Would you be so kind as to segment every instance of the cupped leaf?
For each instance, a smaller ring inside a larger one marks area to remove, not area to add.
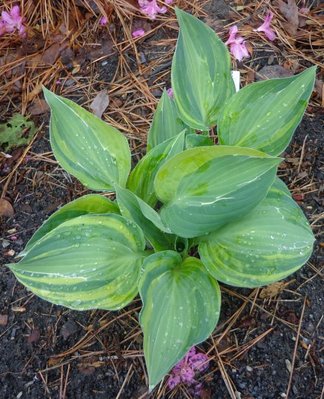
[[[159,251],[173,248],[175,244],[175,236],[171,235],[171,231],[164,226],[158,213],[146,203],[129,190],[120,187],[116,187],[116,191],[117,199],[122,215],[129,219],[133,220],[142,230],[146,238],[155,250]]]
[[[131,166],[131,157],[129,147],[126,139],[118,130],[107,124],[75,103],[69,100],[59,96],[44,88],[45,98],[51,109],[50,132],[51,146],[55,156],[59,163],[64,169],[77,178],[86,186],[93,190],[108,191],[113,191],[113,185],[117,183],[121,186],[125,186]]]
[[[314,86],[316,71],[316,67],[312,67],[297,75],[289,78],[268,80],[251,84],[245,87],[239,91],[228,100],[220,115],[217,128],[218,132],[218,136],[221,144],[246,147],[255,148],[272,155],[277,155],[284,151],[289,143],[296,128],[300,122],[304,113]]]
[[[40,297],[53,303],[79,310],[94,309],[119,309],[125,306],[137,295],[139,274],[145,255],[144,251],[145,243],[143,233],[136,224],[119,215],[114,214],[102,215],[94,215],[90,214],[77,217],[63,223],[37,241],[27,254],[19,263],[8,265],[14,273],[18,280]]]
[[[32,237],[28,242],[22,255],[27,253],[36,242],[50,231],[66,221],[85,214],[119,213],[119,209],[117,204],[107,198],[97,194],[90,194],[79,198],[63,206],[48,218]]]
[[[179,116],[174,100],[170,98],[165,90],[164,90],[154,115],[153,119],[152,124],[148,133],[147,146],[148,152],[154,147],[176,136],[185,129],[188,128],[182,121]]]
[[[312,253],[314,238],[312,232],[302,211],[285,190],[280,189],[277,180],[265,199],[251,212],[243,218],[227,225],[202,240],[199,245],[199,253],[202,261],[209,273],[218,280],[230,285],[242,287],[255,287],[270,284],[286,277],[304,265]]]
[[[141,159],[131,173],[127,185],[128,188],[152,207],[156,204],[157,200],[154,188],[154,179],[159,168],[168,160],[185,149],[186,137],[186,132],[183,131],[175,137],[169,139],[155,147]]]
[[[165,251],[149,256],[142,267],[144,271],[140,281],[139,290],[143,303],[143,307],[140,316],[140,321],[144,334],[144,354],[149,377],[150,390],[152,389],[185,354],[194,345],[203,341],[211,334],[217,323],[219,317],[221,298],[218,282],[206,273],[202,264],[198,259],[190,257],[183,260],[178,253],[171,251]]]
[[[177,155],[164,164],[157,173],[154,184],[158,198],[165,203],[161,210],[161,218],[165,225],[170,228],[173,233],[182,237],[191,238],[206,234],[219,228],[223,225],[244,215],[255,207],[265,196],[275,177],[277,166],[280,162],[279,158],[272,157],[257,150],[245,148],[224,146],[214,146],[189,149]]]
[[[181,119],[189,126],[195,129],[202,130],[209,130],[210,127],[215,125],[221,108],[225,100],[231,96],[235,91],[230,71],[230,58],[229,53],[226,47],[213,30],[195,17],[183,11],[176,9],[177,16],[180,27],[180,31],[172,66],[171,75],[174,97]]]

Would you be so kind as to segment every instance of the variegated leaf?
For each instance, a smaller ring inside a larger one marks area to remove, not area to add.
[[[186,238],[201,236],[217,229],[223,225],[241,217],[253,209],[265,196],[275,177],[276,170],[280,160],[253,149],[224,146],[215,146],[211,147],[200,147],[187,150],[177,155],[164,164],[157,173],[154,184],[158,198],[165,203],[161,210],[161,218],[165,225],[170,228],[173,233]]]
[[[144,250],[145,244],[143,233],[136,224],[119,215],[114,214],[104,215],[94,215],[90,214],[80,216],[69,220],[61,224],[37,241],[27,254],[19,263],[8,265],[14,273],[18,280],[40,297],[54,303],[78,310],[95,309],[119,309],[127,305],[137,294],[139,273],[145,256]]]
[[[275,79],[254,83],[245,87],[230,98],[221,112],[217,127],[220,144],[255,148],[272,155],[277,155],[284,151],[290,141],[295,130],[302,118],[312,92],[314,84],[316,72],[316,66],[306,70],[300,74],[292,77],[281,79]]]
[[[174,100],[170,98],[165,90],[164,90],[154,115],[153,119],[152,124],[148,133],[147,145],[148,151],[149,151],[156,146],[176,136],[185,129],[190,129],[180,120],[178,112]]]
[[[148,204],[153,207],[157,201],[156,195],[154,189],[154,179],[159,168],[168,160],[185,149],[186,136],[186,132],[183,131],[175,137],[169,139],[164,142],[157,145],[141,159],[131,173],[128,180],[127,187]]]
[[[167,373],[186,353],[192,346],[203,341],[211,334],[217,323],[219,317],[221,298],[218,282],[206,273],[202,264],[197,258],[187,257],[184,261],[178,253],[171,251],[165,251],[149,256],[143,266],[143,274],[140,281],[139,291],[143,302],[143,306],[140,316],[140,321],[144,334],[144,354],[149,377],[150,390],[154,388]]]
[[[129,147],[126,139],[119,131],[84,109],[72,101],[59,96],[44,88],[45,98],[51,109],[50,132],[51,146],[55,156],[61,166],[67,171],[80,180],[82,184],[93,190],[108,191],[114,191],[113,185],[117,183],[121,186],[125,186],[131,166],[131,159]]]
[[[47,219],[40,228],[39,228],[28,242],[23,253],[20,255],[25,255],[36,242],[50,231],[57,227],[59,225],[66,221],[85,214],[119,213],[119,209],[117,204],[107,198],[97,194],[90,194],[79,198],[65,205],[58,210]]]
[[[195,17],[183,11],[176,9],[177,16],[180,28],[180,32],[172,65],[171,75],[175,101],[181,118],[187,125],[195,129],[208,131],[210,127],[216,124],[220,110],[223,105],[225,100],[231,96],[235,91],[230,70],[230,58],[229,53],[226,47],[213,30]]]
[[[230,285],[242,287],[256,287],[273,283],[291,274],[305,264],[312,252],[314,237],[307,221],[302,211],[289,195],[286,189],[282,190],[282,183],[277,180],[265,199],[251,212],[244,217],[227,225],[203,239],[199,245],[199,253],[202,261],[209,273],[218,280]]]

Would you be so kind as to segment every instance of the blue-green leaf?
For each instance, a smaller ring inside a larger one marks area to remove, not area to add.
[[[186,137],[186,132],[183,131],[175,137],[169,139],[164,142],[157,145],[141,159],[131,173],[127,185],[129,189],[151,206],[154,207],[157,201],[156,195],[154,189],[154,179],[159,168],[168,160],[185,149]]]
[[[290,141],[295,130],[302,118],[312,92],[314,84],[316,72],[316,66],[306,70],[300,74],[289,78],[268,80],[251,84],[243,88],[229,99],[226,104],[220,115],[217,128],[218,132],[218,136],[221,144],[245,147],[255,148],[272,155],[277,155],[284,151]]]
[[[61,166],[67,171],[80,180],[82,184],[93,190],[108,191],[113,191],[113,187],[116,183],[121,186],[125,186],[131,166],[131,159],[129,147],[126,139],[118,130],[107,124],[72,101],[59,96],[44,88],[45,98],[51,109],[50,132],[51,146],[55,156]]]
[[[281,160],[270,156],[256,150],[246,148],[223,146],[212,146],[189,149],[175,156],[164,164],[157,173],[154,184],[158,198],[165,204],[161,210],[161,218],[165,225],[170,228],[173,233],[182,237],[190,238],[200,236],[215,230],[226,224],[243,216],[254,208],[266,195],[274,180],[277,167]]]
[[[175,239],[174,235],[171,235],[171,231],[164,226],[158,213],[146,203],[129,190],[120,187],[116,187],[116,191],[117,199],[122,215],[129,219],[133,220],[142,230],[146,238],[156,251],[174,248]]]
[[[186,353],[192,346],[203,341],[211,334],[217,323],[219,317],[221,298],[219,287],[216,281],[206,273],[202,264],[198,259],[190,257],[183,260],[178,253],[171,251],[165,251],[149,256],[143,264],[143,274],[140,281],[139,290],[143,303],[143,307],[140,316],[140,321],[144,334],[144,354],[149,377],[150,389],[153,389],[168,372]]]
[[[207,130],[216,124],[220,110],[226,99],[230,97],[235,91],[230,71],[230,58],[229,53],[226,47],[213,30],[201,21],[186,12],[176,9],[177,16],[180,28],[180,32],[172,65],[171,75],[175,101],[181,118],[187,125],[195,129],[202,130]]]
[[[89,214],[80,216],[69,220],[61,224],[37,241],[27,254],[19,263],[8,265],[14,273],[18,280],[40,297],[53,303],[79,310],[94,309],[119,309],[125,306],[137,295],[139,274],[145,255],[144,251],[145,243],[143,233],[137,225],[121,216],[116,214],[100,215]]]
[[[164,90],[156,110],[154,114],[153,120],[148,135],[147,142],[147,146],[148,152],[154,147],[176,136],[185,129],[188,128],[181,120],[178,113],[174,100],[170,98],[165,90]]]
[[[218,280],[231,285],[242,287],[255,287],[269,284],[284,278],[304,265],[312,253],[314,238],[312,232],[302,211],[285,190],[280,189],[283,183],[277,180],[265,199],[251,212],[243,218],[227,225],[202,240],[199,245],[199,252],[201,259],[209,273]]]

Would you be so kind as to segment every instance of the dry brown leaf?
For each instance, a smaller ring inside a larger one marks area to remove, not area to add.
[[[268,298],[272,298],[279,294],[285,287],[287,284],[288,283],[280,282],[276,282],[262,289],[259,295],[260,298],[263,299]]]
[[[296,35],[299,23],[298,8],[295,0],[287,0],[287,3],[281,0],[278,0],[278,3],[279,9],[288,22],[288,24],[285,24],[285,28],[287,32],[294,36]]]
[[[293,75],[293,72],[287,69],[280,65],[267,65],[262,68],[257,72],[256,73],[256,79],[257,81],[266,79],[281,78],[289,77]]]
[[[36,115],[40,115],[47,112],[49,110],[49,106],[48,105],[44,99],[35,99],[32,105],[28,108],[28,112],[32,115],[34,116]]]
[[[109,96],[107,92],[107,90],[101,90],[96,96],[90,105],[90,107],[95,115],[101,119],[102,115],[108,106],[109,104]]]
[[[14,214],[14,210],[11,204],[5,199],[0,199],[0,217],[3,216],[8,217],[12,217]]]
[[[46,49],[42,56],[42,62],[45,64],[53,65],[59,57],[62,52],[68,45],[67,43],[55,43]]]

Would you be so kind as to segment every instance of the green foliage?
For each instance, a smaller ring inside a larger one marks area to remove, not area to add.
[[[150,387],[153,388],[164,376],[174,364],[174,358],[181,359],[192,346],[205,340],[212,332],[219,318],[221,299],[220,290],[218,284],[206,271],[201,261],[193,257],[182,258],[177,252],[167,251],[154,254],[146,258],[143,267],[144,271],[140,281],[139,289],[143,305],[140,317],[140,321],[144,334],[144,353],[150,381]]]
[[[140,320],[144,335],[144,352],[149,378],[150,389],[154,388],[175,364],[183,357],[190,347],[203,341],[211,334],[218,321],[221,301],[217,280],[234,286],[257,287],[282,279],[300,268],[311,255],[314,238],[304,214],[292,198],[287,187],[275,174],[281,159],[277,157],[286,147],[306,107],[314,83],[315,69],[311,68],[293,78],[272,80],[250,85],[235,94],[230,76],[230,59],[227,49],[213,31],[194,17],[177,9],[180,33],[172,67],[172,83],[175,99],[170,98],[164,93],[161,99],[148,136],[148,152],[130,173],[130,151],[125,137],[118,131],[74,103],[45,90],[45,96],[51,108],[50,134],[53,151],[60,165],[91,189],[115,192],[116,202],[97,194],[86,195],[62,207],[45,222],[29,241],[19,263],[9,265],[17,278],[33,292],[48,301],[75,309],[121,309],[139,293],[143,303]],[[214,146],[208,129],[217,124],[220,145]]]
[[[277,155],[284,151],[289,143],[294,132],[301,120],[307,105],[314,86],[316,67],[312,67],[297,75],[289,78],[270,80],[253,83],[247,86],[233,95],[226,103],[218,123],[218,133],[221,144],[255,148],[272,155]]]
[[[0,125],[0,149],[6,152],[10,152],[12,149],[20,146],[29,144],[34,135],[36,130],[33,122],[28,120],[22,115],[18,114],[14,114],[9,121]]]

